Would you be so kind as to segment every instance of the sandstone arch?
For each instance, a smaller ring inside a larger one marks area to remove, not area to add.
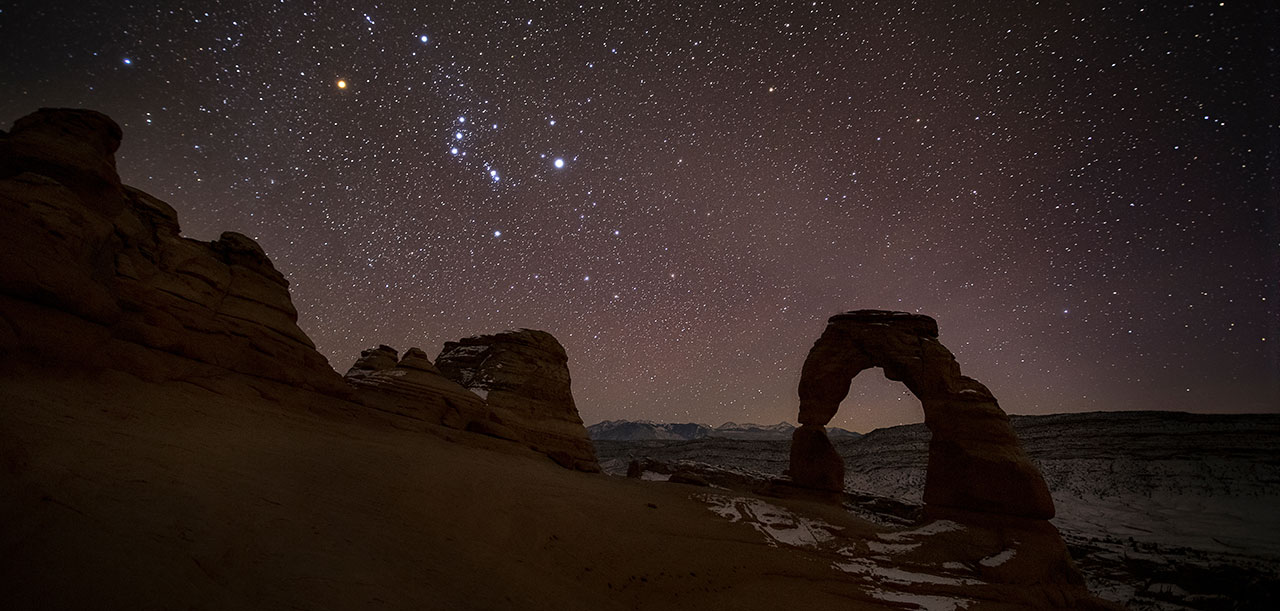
[[[852,379],[863,370],[879,366],[888,379],[903,382],[922,403],[926,425],[931,432],[924,498],[926,508],[966,510],[1043,519],[1054,517],[1054,506],[1043,477],[1025,454],[1005,414],[987,388],[976,380],[962,375],[953,354],[938,341],[938,324],[928,316],[877,310],[859,310],[833,316],[804,363],[799,388],[799,427],[793,435],[789,472],[796,485],[829,490],[843,490],[844,465],[825,434],[824,426],[834,417],[842,400],[847,396]]]

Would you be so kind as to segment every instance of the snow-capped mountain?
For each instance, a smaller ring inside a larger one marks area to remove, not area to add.
[[[718,426],[694,423],[662,423],[644,420],[637,421],[614,420],[603,422],[587,427],[590,437],[594,440],[619,441],[670,440],[690,440],[708,438],[751,440],[789,440],[796,427],[786,422],[770,425],[727,422]],[[861,434],[830,426],[827,431],[832,438],[857,438]]]
[[[644,420],[639,421],[619,420],[599,422],[587,428],[589,436],[594,440],[627,441],[654,440],[689,440],[707,437],[712,428],[706,424],[686,423],[662,423]]]

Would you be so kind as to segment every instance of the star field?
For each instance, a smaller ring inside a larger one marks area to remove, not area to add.
[[[794,421],[800,364],[829,315],[854,308],[896,309],[933,315],[966,374],[985,382],[1010,413],[1145,409],[1227,412],[1280,410],[1280,241],[1275,183],[1278,130],[1276,9],[1242,2],[1147,4],[820,2],[698,3],[379,2],[346,4],[276,0],[214,1],[192,10],[163,3],[53,0],[0,8],[0,56],[5,67],[0,119],[7,123],[42,106],[88,107],[110,114],[126,131],[117,162],[124,180],[174,205],[187,236],[208,240],[229,229],[255,237],[290,281],[301,325],[340,372],[370,345],[421,346],[433,355],[446,340],[519,326],[548,330],[565,345],[583,420]],[[833,425],[859,430],[923,419],[918,403],[900,387],[869,373],[859,377]]]

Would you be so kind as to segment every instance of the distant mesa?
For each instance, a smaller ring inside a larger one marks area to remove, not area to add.
[[[924,498],[926,510],[958,510],[1045,520],[1054,516],[1054,506],[1043,477],[1024,452],[1004,411],[984,385],[962,374],[953,354],[938,341],[938,325],[931,317],[900,312],[859,310],[833,316],[804,363],[799,386],[799,427],[794,433],[790,459],[790,477],[799,486],[843,491],[844,465],[823,430],[847,395],[852,379],[867,368],[880,367],[886,378],[904,383],[921,401],[927,426],[931,432]]]
[[[747,440],[789,440],[796,427],[786,422],[770,425],[727,422],[718,426],[695,423],[666,423],[643,420],[613,420],[598,423],[587,427],[587,431],[593,440],[606,441],[689,440],[712,438]],[[833,438],[857,438],[861,434],[836,427],[827,427],[827,434]]]
[[[42,109],[15,122],[10,133],[0,132],[0,278],[0,354],[23,354],[33,362],[51,362],[124,372],[148,382],[185,382],[231,396],[244,393],[281,400],[323,396],[325,401],[377,410],[431,426],[482,433],[530,447],[571,469],[599,471],[593,448],[573,403],[565,351],[549,333],[527,330],[470,338],[447,345],[438,368],[422,350],[413,347],[402,356],[386,345],[365,351],[344,377],[335,372],[298,325],[287,282],[254,239],[229,231],[212,243],[182,237],[173,207],[119,181],[114,157],[123,133],[108,116],[90,110]]]

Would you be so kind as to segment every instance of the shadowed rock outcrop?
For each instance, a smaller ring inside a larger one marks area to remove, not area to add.
[[[492,412],[491,420],[518,431],[526,444],[566,467],[593,472],[600,470],[593,447],[577,411],[572,394],[566,353],[558,341],[545,331],[523,329],[490,335],[473,336],[454,342],[447,342],[435,365],[444,376],[484,398]]]
[[[213,386],[228,371],[340,397],[350,392],[296,323],[297,313],[291,302],[287,282],[252,239],[229,231],[211,243],[181,237],[174,208],[142,192],[119,183],[113,154],[120,144],[121,130],[108,116],[88,110],[44,109],[16,121],[10,134],[0,134],[0,253],[0,347],[124,371],[155,381],[180,379]]]
[[[542,332],[522,332],[503,339],[492,354],[511,371],[484,374],[497,382],[496,408],[439,372],[423,350],[412,348],[401,358],[386,345],[365,352],[344,378],[336,373],[298,325],[287,282],[254,239],[229,231],[210,243],[181,237],[176,211],[164,202],[119,182],[114,156],[123,135],[118,125],[105,115],[89,110],[43,109],[15,122],[10,132],[0,132],[0,276],[0,358],[124,372],[150,382],[187,382],[220,394],[284,399],[309,406],[318,402],[339,410],[357,409],[361,405],[433,425],[478,432],[530,446],[573,469],[598,470],[590,443],[569,394],[565,352],[552,337]]]
[[[852,378],[865,369],[879,366],[887,379],[903,382],[922,403],[927,427],[931,432],[924,499],[927,509],[958,510],[1046,520],[1054,515],[1054,506],[1042,476],[1023,451],[1005,413],[985,386],[962,374],[953,354],[939,342],[937,322],[926,316],[897,312],[862,310],[833,316],[804,363],[799,388],[799,428],[794,435],[790,458],[790,476],[797,485],[830,490],[843,489],[843,466],[823,430],[847,395]]]
[[[566,468],[592,472],[600,470],[592,445],[572,399],[566,353],[554,337],[546,332],[526,329],[447,342],[435,365],[419,348],[411,348],[399,359],[396,350],[385,345],[365,350],[344,377],[357,391],[357,399],[367,406],[435,424],[516,442],[547,456]]]

